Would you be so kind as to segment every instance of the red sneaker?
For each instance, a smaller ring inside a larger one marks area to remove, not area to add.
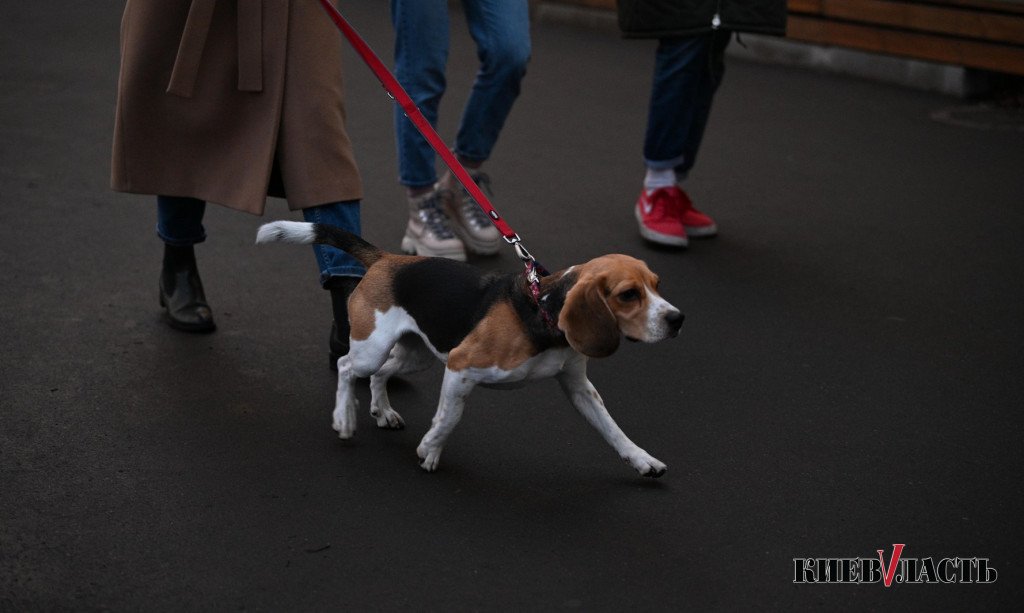
[[[647,240],[659,244],[678,247],[684,247],[688,245],[687,233],[683,223],[683,200],[681,190],[677,187],[669,187],[656,189],[649,193],[646,189],[642,190],[635,207],[635,215],[641,236]]]
[[[685,228],[687,235],[691,237],[710,237],[717,234],[717,226],[713,219],[704,213],[695,208],[687,193],[679,187],[671,188],[677,191],[681,197],[682,205],[682,222]]]

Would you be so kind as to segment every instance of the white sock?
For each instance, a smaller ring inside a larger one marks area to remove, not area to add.
[[[644,183],[644,188],[649,192],[662,188],[671,187],[676,185],[676,177],[674,169],[657,169],[647,168]]]

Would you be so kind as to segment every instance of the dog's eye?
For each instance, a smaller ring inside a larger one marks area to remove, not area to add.
[[[640,299],[640,294],[638,290],[634,289],[630,289],[620,293],[618,296],[619,300],[626,302],[631,302],[636,301]]]

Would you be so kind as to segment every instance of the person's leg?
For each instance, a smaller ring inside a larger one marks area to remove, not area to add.
[[[327,245],[312,245],[320,274],[320,280],[322,287],[330,292],[332,304],[332,323],[329,339],[329,363],[332,368],[336,368],[338,359],[348,353],[349,341],[349,324],[347,304],[349,296],[365,273],[365,267],[348,253]],[[361,234],[361,222],[360,201],[354,200],[327,204],[303,209],[303,217],[307,222],[326,224],[341,228],[358,235]]]
[[[666,246],[687,247],[688,239],[682,221],[683,195],[675,184],[674,169],[684,162],[684,144],[687,138],[700,74],[699,60],[705,45],[704,37],[661,38],[657,47],[643,151],[646,172],[643,188],[634,209],[640,233],[647,240]]]
[[[655,58],[655,69],[648,111],[648,119],[643,148],[644,161],[648,169],[669,170],[679,167],[685,163],[685,145],[690,140],[697,107],[702,94],[701,87],[705,82],[704,76],[707,66],[707,50],[710,43],[710,37],[704,35],[691,37],[660,39]]]
[[[527,0],[464,0],[464,6],[471,35],[477,46],[480,67],[462,115],[454,151],[465,165],[473,169],[489,158],[503,126],[520,92],[520,87],[531,53],[528,7]]]
[[[512,107],[520,92],[520,87],[531,53],[528,7],[527,0],[467,0],[463,2],[471,36],[476,44],[480,67],[463,111],[454,149],[458,160],[468,168],[473,179],[484,188],[488,185],[487,176],[480,172],[481,166],[490,156]],[[500,249],[501,235],[467,191],[447,172],[440,182],[445,200],[445,209],[452,221],[452,228],[472,252],[484,254],[494,254]]]
[[[708,121],[715,94],[723,79],[725,70],[724,52],[733,35],[730,31],[722,30],[711,33],[705,50],[700,59],[702,68],[684,145],[682,163],[674,168],[675,179],[683,199],[682,221],[688,237],[711,237],[717,234],[717,225],[712,218],[695,208],[689,196],[681,184],[688,176],[695,163]]]
[[[431,125],[436,127],[440,101],[446,89],[445,69],[449,50],[449,21],[447,0],[391,0],[391,13],[395,36],[395,73],[398,80]],[[404,251],[423,255],[465,259],[463,244],[453,233],[448,219],[441,208],[435,187],[437,177],[434,150],[404,114],[400,106],[395,104],[395,124],[399,169],[399,181],[405,188],[410,218],[401,244]]]
[[[446,89],[445,71],[449,48],[448,0],[391,0],[391,13],[395,36],[395,76],[431,125],[436,127],[440,101]],[[406,117],[401,107],[395,104],[395,121],[400,183],[408,188],[427,191],[436,182],[435,155],[430,145]]]
[[[684,180],[694,165],[703,138],[710,114],[714,96],[724,77],[725,69],[724,52],[731,39],[731,31],[719,31],[712,34],[704,52],[700,58],[702,66],[690,117],[682,152],[683,160],[674,170],[678,181]]]
[[[718,231],[713,220],[694,208],[688,196],[677,184],[680,174],[685,175],[693,165],[706,125],[714,93],[722,77],[722,38],[728,43],[728,33],[716,33],[711,35],[665,39],[659,40],[643,151],[646,168],[645,185],[637,203],[636,214],[642,236],[654,242],[681,247],[688,244],[687,236],[712,236]]]
[[[207,302],[195,259],[194,245],[207,239],[202,222],[205,211],[205,202],[194,198],[162,196],[157,196],[157,235],[164,243],[164,252],[159,285],[159,299],[171,328],[189,332],[209,332],[215,329],[212,311]]]
[[[184,197],[157,196],[157,234],[165,244],[184,247],[192,246],[205,241],[206,237],[205,229],[202,223],[205,212],[206,203],[199,199]]]
[[[348,277],[361,278],[365,273],[365,267],[351,255],[334,247],[326,245],[312,245],[320,274],[321,285],[326,288],[338,279]],[[326,204],[302,209],[304,220],[310,223],[317,223],[338,227],[357,235],[361,235],[361,213],[359,200],[354,200]]]

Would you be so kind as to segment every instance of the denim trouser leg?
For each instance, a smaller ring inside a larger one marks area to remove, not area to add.
[[[355,200],[326,204],[302,210],[305,221],[312,223],[320,223],[336,226],[358,235],[361,233],[360,201]],[[350,255],[334,247],[323,245],[312,245],[320,273],[320,283],[326,286],[331,278],[338,277],[362,277],[365,273],[365,267]]]
[[[709,116],[713,97],[724,75],[724,51],[731,37],[729,31],[720,31],[708,35],[660,40],[656,55],[655,70],[644,145],[645,164],[651,169],[675,169],[678,175],[685,176],[694,164]]]
[[[455,152],[469,159],[482,161],[488,158],[516,98],[530,53],[529,26],[526,0],[463,0],[471,35],[477,44],[481,67],[464,111],[456,141]],[[395,75],[431,125],[436,126],[440,100],[446,88],[445,69],[449,48],[448,0],[391,0],[392,20],[396,32],[395,55]],[[436,182],[435,153],[396,104],[395,116],[400,182],[408,187],[426,187]]]
[[[157,196],[157,223],[156,230],[157,234],[166,244],[174,246],[189,246],[202,242],[207,238],[202,222],[204,216],[206,203],[202,200],[186,197]]]
[[[449,50],[449,21],[447,0],[391,0],[391,13],[395,34],[395,73],[398,80],[431,125],[436,127],[440,101],[446,87],[445,69]],[[411,187],[426,187],[436,183],[435,153],[429,144],[406,117],[400,106],[395,104],[395,122],[400,184]]]
[[[471,35],[477,45],[480,67],[462,115],[456,139],[455,152],[468,160],[483,161],[489,158],[503,126],[520,91],[520,87],[531,53],[528,6],[527,0],[468,0],[463,2]]]

